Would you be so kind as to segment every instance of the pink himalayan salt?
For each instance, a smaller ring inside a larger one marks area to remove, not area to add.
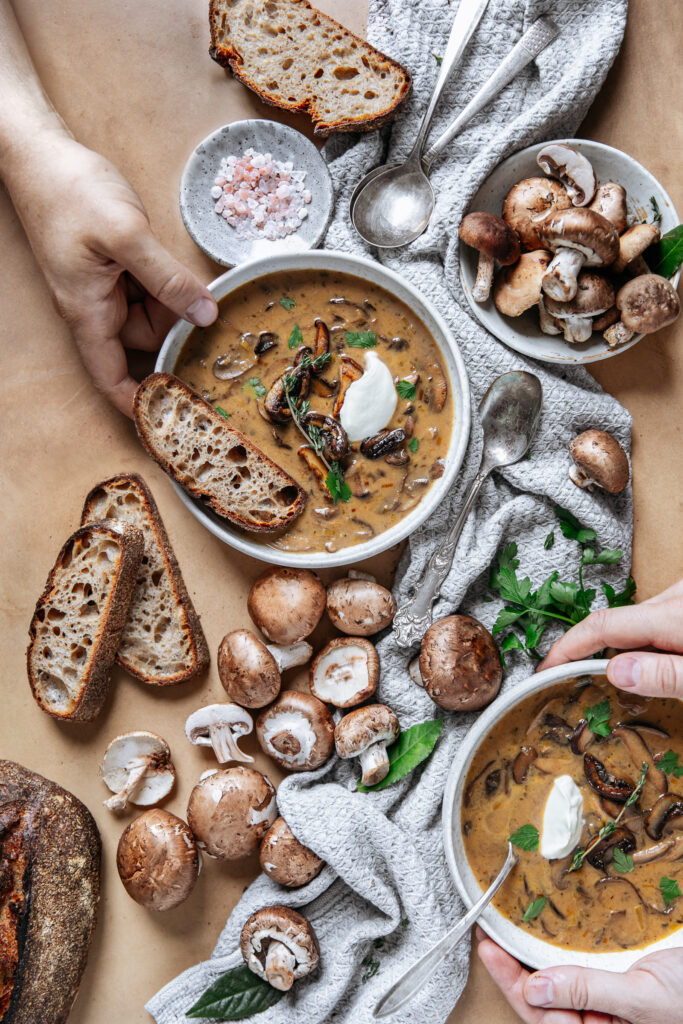
[[[223,217],[230,226],[235,228],[240,237],[265,237],[271,240],[284,237],[296,231],[307,216],[306,206],[313,198],[303,184],[306,172],[294,171],[292,161],[282,162],[273,159],[272,154],[260,154],[250,148],[240,157],[231,155],[221,161],[221,166],[210,191],[215,203],[215,212]]]

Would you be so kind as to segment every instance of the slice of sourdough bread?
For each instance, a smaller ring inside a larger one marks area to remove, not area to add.
[[[322,136],[343,131],[368,131],[393,120],[411,92],[412,78],[405,68],[314,8],[305,0],[210,0],[211,56],[221,65],[230,68],[235,76],[267,103],[284,109],[307,112],[313,119],[315,134]]]
[[[144,548],[143,533],[135,526],[108,521],[95,521],[76,530],[63,546],[36,606],[29,630],[30,641],[27,653],[28,676],[34,698],[43,710],[57,718],[86,721],[96,718],[108,694],[110,671],[115,659]]]
[[[209,663],[209,650],[199,619],[188,592],[156,503],[145,481],[138,474],[119,474],[96,485],[86,497],[81,519],[82,524],[103,519],[132,524],[142,531],[144,538],[144,551],[117,655],[117,661],[131,674],[146,683],[154,685],[170,685],[184,681],[206,669]]]
[[[306,496],[301,487],[248,438],[233,426],[194,390],[170,373],[154,373],[144,379],[136,391],[133,410],[135,423],[142,443],[149,453],[191,496],[202,500],[220,516],[247,531],[265,533],[285,529],[304,511]]]

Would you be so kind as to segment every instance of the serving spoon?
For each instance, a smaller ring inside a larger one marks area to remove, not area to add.
[[[393,1015],[412,998],[478,919],[519,860],[518,855],[509,842],[506,859],[501,870],[490,886],[463,918],[402,975],[375,1006],[373,1013],[374,1019],[382,1019]]]
[[[434,192],[427,176],[432,163],[464,125],[496,96],[519,72],[536,58],[558,35],[559,29],[549,18],[539,17],[524,34],[488,80],[445,131],[426,152],[422,152],[434,109],[448,77],[478,22],[486,4],[480,4],[482,11],[473,23],[445,76],[446,58],[430,104],[421,124],[415,144],[405,162],[401,164],[383,165],[369,172],[355,188],[350,201],[350,216],[355,229],[366,242],[379,248],[393,248],[407,244],[419,236],[427,227],[435,205]],[[464,2],[456,17],[449,42],[450,47]]]
[[[523,371],[509,371],[493,381],[480,403],[479,412],[484,434],[482,459],[478,473],[467,491],[462,510],[445,537],[432,554],[424,574],[411,599],[400,607],[393,620],[393,628],[397,644],[403,648],[410,648],[420,641],[432,620],[432,606],[451,567],[457,543],[468,515],[485,480],[493,470],[516,463],[525,455],[537,430],[542,407],[542,388],[539,379],[533,374]]]

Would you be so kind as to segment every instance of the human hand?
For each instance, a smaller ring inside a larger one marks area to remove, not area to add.
[[[550,968],[534,973],[529,972],[478,928],[478,956],[514,1010],[526,1024],[683,1024],[683,1003],[680,994],[683,989],[683,949],[670,949],[645,956],[624,973],[565,966]]]
[[[125,348],[155,351],[178,316],[202,327],[215,321],[218,312],[214,298],[200,280],[166,251],[152,232],[144,206],[130,185],[107,159],[79,144],[63,131],[56,131],[38,140],[39,151],[23,151],[19,168],[5,180],[58,310],[68,324],[83,361],[97,388],[120,410],[130,416],[137,383],[129,373]]]
[[[637,605],[595,611],[571,629],[553,645],[538,669],[550,668],[587,657],[606,647],[615,647],[630,652],[617,655],[610,660],[607,670],[607,679],[617,687],[648,696],[683,698],[683,657],[679,656],[683,649],[683,579],[662,593]],[[663,652],[679,652],[673,653],[632,652],[634,648],[652,646]]]

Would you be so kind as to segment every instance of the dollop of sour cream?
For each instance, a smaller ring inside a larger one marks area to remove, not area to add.
[[[555,778],[546,801],[543,814],[540,844],[540,852],[543,857],[550,860],[567,856],[579,843],[583,827],[583,795],[569,774]]]
[[[368,350],[365,354],[365,369],[362,377],[352,382],[346,392],[340,414],[340,422],[350,441],[359,441],[371,436],[387,426],[393,415],[397,404],[397,396],[391,372],[387,366],[375,352]]]

